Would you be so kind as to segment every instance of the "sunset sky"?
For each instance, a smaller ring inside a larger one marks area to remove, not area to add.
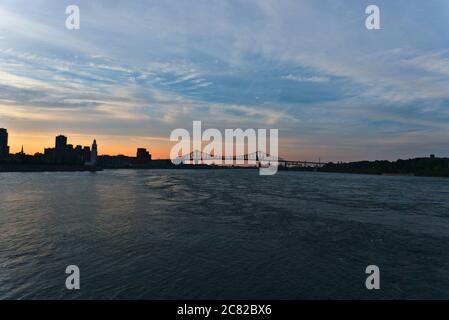
[[[134,154],[136,147],[147,147],[155,158],[168,157],[170,132],[177,127],[191,130],[193,120],[201,120],[205,128],[279,128],[280,156],[289,159],[336,161],[406,158],[434,154],[449,157],[449,0],[424,1],[272,0],[118,1],[2,0],[0,4],[0,126],[9,129],[11,152],[18,152],[23,143],[26,153],[34,153],[54,144],[54,135],[67,134],[70,143],[87,145],[97,138],[100,154]],[[365,27],[365,7],[375,3],[381,8],[381,30],[368,31]],[[72,4],[78,5],[81,12],[81,30],[67,30],[65,7]]]

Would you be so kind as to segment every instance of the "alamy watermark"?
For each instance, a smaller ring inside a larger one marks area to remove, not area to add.
[[[76,5],[69,5],[68,7],[67,5],[65,12],[67,16],[65,21],[65,25],[68,30],[79,30],[80,28],[80,10],[78,6]]]
[[[70,265],[66,267],[65,273],[69,275],[66,279],[65,284],[67,289],[70,290],[79,290],[80,288],[80,270],[78,266],[74,265]]]
[[[240,129],[224,129],[224,140],[221,130],[210,128],[202,132],[202,128],[201,121],[193,121],[193,132],[192,136],[188,130],[180,128],[173,130],[170,135],[170,140],[179,142],[173,146],[170,153],[170,158],[173,164],[177,165],[183,163],[217,165],[239,165],[258,166],[260,175],[273,175],[277,172],[279,160],[278,153],[278,129],[248,129],[244,130]],[[208,142],[208,144],[204,146],[204,142]]]
[[[379,290],[380,288],[380,270],[378,266],[376,265],[370,265],[366,267],[365,273],[369,275],[366,279],[365,284],[366,288],[369,290]]]
[[[365,21],[365,25],[368,30],[379,30],[380,28],[380,8],[376,5],[370,5],[366,7],[365,12],[368,16]]]
[[[376,5],[371,4],[366,7],[365,12],[368,16],[365,20],[365,27],[369,30],[380,30],[380,8]],[[65,12],[67,16],[65,21],[65,25],[68,30],[80,30],[80,10],[78,5],[73,5],[73,4],[66,7]]]

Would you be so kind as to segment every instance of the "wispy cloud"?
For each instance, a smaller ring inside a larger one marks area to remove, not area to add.
[[[318,83],[323,82],[327,82],[331,80],[327,77],[317,76],[309,76],[295,75],[289,74],[287,75],[282,77],[283,79],[300,82],[314,82]]]
[[[447,106],[449,99],[449,58],[447,39],[439,34],[449,26],[446,13],[449,6],[444,0],[436,0],[431,3],[379,0],[382,11],[382,31],[370,32],[364,28],[364,4],[359,1],[328,0],[237,1],[154,2],[140,1],[78,1],[82,15],[80,30],[71,32],[64,28],[65,10],[63,2],[45,1],[38,2],[5,0],[0,7],[0,125],[36,131],[51,128],[82,134],[94,131],[104,135],[167,136],[173,127],[189,127],[192,120],[201,120],[208,126],[229,127],[277,126],[281,131],[281,137],[286,143],[285,152],[292,150],[293,141],[298,141],[298,158],[306,145],[308,154],[323,153],[323,145],[328,149],[327,156],[337,159],[349,156],[357,157],[376,145],[385,157],[396,157],[393,148],[381,148],[381,143],[391,146],[387,141],[404,141],[404,153],[428,152],[426,146],[407,142],[412,132],[425,136],[427,141],[439,141],[435,146],[436,150],[449,150],[449,144],[440,143],[449,132]]]

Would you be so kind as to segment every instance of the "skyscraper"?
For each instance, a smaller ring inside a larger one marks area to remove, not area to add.
[[[8,133],[6,129],[1,128],[0,131],[0,158],[7,158],[9,155],[8,136]]]
[[[55,142],[55,149],[60,150],[65,150],[65,149],[67,145],[67,137],[62,135],[60,135],[56,137]]]
[[[90,161],[86,163],[86,165],[91,166],[96,166],[97,164],[97,144],[95,138],[92,145],[92,146],[90,158]]]
[[[55,138],[55,163],[60,164],[64,163],[66,160],[67,136],[60,135]]]
[[[90,162],[91,152],[90,147],[86,146],[83,148],[83,152],[82,159],[83,160],[82,163],[83,163],[87,164],[86,163]]]

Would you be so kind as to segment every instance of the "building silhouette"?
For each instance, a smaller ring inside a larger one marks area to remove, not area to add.
[[[85,146],[84,148],[83,146],[82,155],[82,162],[83,164],[89,162],[91,158],[91,150],[89,146]]]
[[[82,169],[83,170],[100,170],[103,168],[135,168],[139,169],[160,168],[170,168],[174,166],[169,159],[159,160],[153,160],[149,151],[145,148],[137,148],[135,156],[115,155],[117,156],[104,155],[98,156],[98,146],[95,138],[90,146],[75,145],[69,142],[68,137],[61,134],[55,137],[54,146],[50,147],[44,149],[43,153],[38,152],[33,155],[26,155],[23,145],[21,151],[15,154],[9,154],[8,139],[8,133],[6,129],[0,129],[0,157],[1,163],[0,172],[7,165],[15,166],[20,164],[24,170],[29,170],[33,169],[46,170],[52,167],[52,170],[65,170],[69,171]]]
[[[68,159],[67,150],[67,137],[62,135],[58,135],[55,139],[54,159],[54,163],[58,164],[62,164],[68,161],[67,157]]]
[[[96,166],[97,150],[96,152],[97,147],[95,139],[92,149],[88,146],[75,145],[68,143],[67,137],[63,135],[58,135],[55,139],[55,144],[54,148],[45,148],[44,153],[42,156],[42,161],[46,164],[73,165],[83,166],[91,163],[93,159]]]
[[[146,148],[139,148],[137,149],[136,158],[136,162],[141,164],[145,163],[149,161],[151,161],[151,155],[147,150]]]
[[[136,155],[135,157],[131,156],[119,155],[115,156],[103,155],[98,157],[98,165],[104,168],[166,168],[172,166],[171,160],[153,160],[151,155],[146,148],[137,148]]]
[[[6,129],[2,128],[0,130],[0,159],[4,159],[9,157],[8,135],[8,133]]]
[[[89,161],[85,163],[85,165],[90,166],[96,166],[97,164],[97,144],[95,138],[92,145],[92,147],[90,155],[90,159]]]
[[[58,150],[65,150],[65,149],[67,145],[67,137],[63,135],[58,135],[55,139],[55,149]]]
[[[117,155],[113,156],[107,155],[98,156],[98,146],[95,138],[91,146],[76,145],[69,143],[67,136],[61,134],[55,137],[55,142],[53,147],[44,148],[43,154],[38,152],[33,155],[26,155],[23,145],[21,151],[15,154],[9,154],[8,139],[8,133],[6,129],[0,129],[0,172],[9,166],[14,170],[18,170],[19,166],[24,170],[63,170],[72,171],[83,170],[96,171],[105,168],[135,168],[139,169],[160,168],[172,168],[173,165],[170,159],[157,160],[153,160],[149,151],[145,148],[137,148],[136,155],[134,156]]]

